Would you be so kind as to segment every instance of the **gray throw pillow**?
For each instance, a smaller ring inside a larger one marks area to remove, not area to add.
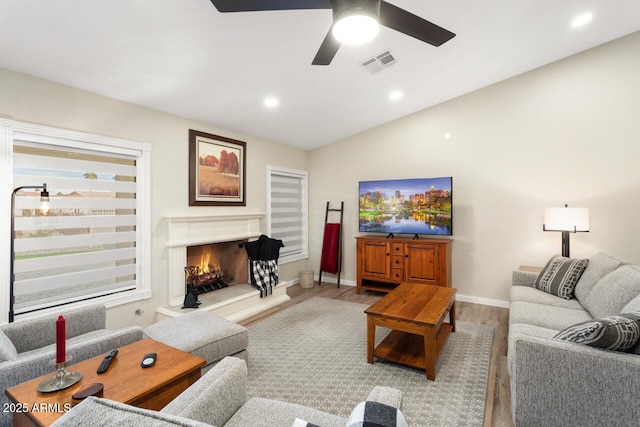
[[[4,333],[5,332],[0,331],[0,362],[4,362],[18,359],[18,356],[16,348],[12,342]]]
[[[576,324],[569,327],[555,335],[554,338],[575,343],[582,344],[605,349],[619,351],[627,351],[633,349],[640,340],[640,313],[624,313],[619,315],[600,319],[594,319]]]
[[[536,288],[564,299],[572,299],[574,289],[577,283],[588,264],[588,259],[576,259],[568,258],[557,255],[550,259],[536,279],[535,284]]]

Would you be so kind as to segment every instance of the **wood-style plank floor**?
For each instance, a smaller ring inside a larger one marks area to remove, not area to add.
[[[456,302],[456,320],[493,326],[494,330],[487,404],[485,414],[485,427],[513,427],[510,409],[510,387],[506,364],[509,309],[462,302]],[[371,305],[385,294],[363,290],[359,296],[355,287],[342,285],[339,289],[335,284],[324,283],[320,287],[316,282],[312,288],[302,288],[298,285],[289,287],[286,291],[292,300],[245,320],[241,323],[247,326],[273,314],[285,308],[299,303],[314,296],[319,296]]]

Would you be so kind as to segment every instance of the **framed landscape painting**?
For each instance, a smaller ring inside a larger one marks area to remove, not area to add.
[[[229,206],[233,205],[246,206],[245,195],[246,147],[245,142],[189,129],[189,206],[208,205]]]

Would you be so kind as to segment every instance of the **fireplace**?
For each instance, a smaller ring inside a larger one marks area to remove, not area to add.
[[[234,241],[206,244],[187,247],[185,273],[185,280],[187,285],[191,285],[199,295],[235,285],[248,283],[248,257],[245,250],[238,246],[248,241],[247,239]]]
[[[280,281],[273,291],[273,295],[266,298],[260,298],[260,292],[248,282],[249,271],[246,250],[237,246],[241,242],[257,239],[262,233],[260,229],[260,220],[265,216],[262,212],[244,214],[188,215],[165,215],[163,218],[167,226],[166,252],[168,264],[167,291],[167,306],[157,308],[158,320],[183,315],[195,309],[181,309],[185,298],[185,267],[201,263],[202,253],[198,254],[196,247],[213,245],[217,251],[220,247],[239,251],[240,255],[227,267],[227,260],[218,260],[223,273],[223,279],[234,284],[226,288],[204,294],[200,299],[202,303],[197,310],[209,310],[235,322],[269,309],[290,299],[286,292],[287,281]],[[194,256],[190,251],[196,251]]]

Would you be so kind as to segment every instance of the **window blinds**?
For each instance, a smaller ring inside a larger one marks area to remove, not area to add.
[[[282,240],[285,246],[280,250],[280,259],[284,261],[303,258],[308,256],[307,241],[307,172],[269,168],[269,181],[270,185],[269,192],[270,199],[268,207],[268,213],[270,228],[270,237]]]
[[[16,139],[13,147],[14,187],[47,184],[51,199],[49,215],[45,216],[39,212],[39,192],[21,191],[16,194],[14,283],[15,301],[14,308],[16,315],[80,300],[133,290],[137,288],[138,175],[137,160],[140,154],[136,150],[118,149],[95,151],[92,147],[77,143],[65,145],[65,140],[54,144]]]

